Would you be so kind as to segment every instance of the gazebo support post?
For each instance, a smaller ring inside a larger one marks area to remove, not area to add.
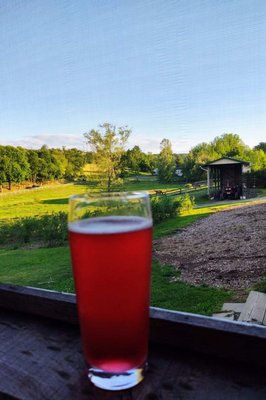
[[[210,194],[210,169],[208,166],[207,171],[207,193],[209,197]]]

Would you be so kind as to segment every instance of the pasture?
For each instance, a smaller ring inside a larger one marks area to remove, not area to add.
[[[74,291],[69,251],[68,247],[38,248],[38,245],[29,243],[25,246],[12,249],[8,246],[0,248],[0,282],[39,287],[53,290],[70,292]],[[155,259],[153,263],[151,301],[154,306],[209,315],[219,310],[223,302],[230,300],[235,294],[231,291],[203,286],[197,286],[185,283],[176,279],[178,274],[175,268],[170,265],[163,266]],[[14,193],[0,196],[0,220],[13,219],[19,219],[25,217],[34,217],[68,210],[68,198],[72,195],[97,190],[96,184],[92,183],[78,183],[66,184]],[[157,224],[154,228],[154,240],[171,234],[210,214],[229,206],[222,203],[218,205],[209,202],[208,206],[200,206],[188,212]],[[128,179],[121,189],[126,191],[145,190],[154,195],[156,189],[169,193],[179,192],[180,185],[174,184],[159,184],[154,176],[150,178],[144,177],[138,180],[134,179]],[[204,189],[193,193],[196,198],[196,203],[201,204],[206,199]]]
[[[57,185],[34,189],[26,190],[14,193],[7,193],[0,195],[0,219],[18,218],[32,216],[38,216],[48,213],[64,211],[67,212],[68,208],[68,200],[71,195],[76,194],[80,194],[88,191],[91,192],[95,192],[98,190],[95,182],[89,182],[87,183],[77,183]],[[143,190],[148,191],[152,194],[157,190],[168,191],[178,190],[181,185],[173,184],[160,184],[153,178],[149,179],[142,179],[138,181],[130,179],[125,182],[120,188],[120,190],[125,191]]]
[[[74,290],[69,250],[65,245],[64,247],[48,248],[23,248],[11,250],[5,249],[0,250],[0,282],[36,287],[65,292],[73,292]],[[228,291],[203,286],[199,287],[172,280],[179,275],[174,267],[169,266],[162,266],[155,259],[153,260],[151,290],[151,305],[159,307],[202,314],[209,315],[219,310],[222,305],[232,294]],[[191,215],[183,215],[161,223],[154,227],[154,238],[159,238],[174,232],[209,214],[208,208],[193,211]]]

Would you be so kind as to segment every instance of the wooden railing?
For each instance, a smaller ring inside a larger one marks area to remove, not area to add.
[[[265,368],[266,364],[266,327],[239,322],[216,320],[214,318],[150,307],[150,352],[149,359],[150,367],[146,377],[142,383],[133,389],[121,392],[113,393],[94,388],[86,379],[82,351],[80,345],[75,295],[32,288],[9,285],[0,285],[0,399],[47,400],[90,400],[94,399],[135,400],[202,399],[206,400],[217,399],[229,400],[236,399],[264,399],[266,394]]]

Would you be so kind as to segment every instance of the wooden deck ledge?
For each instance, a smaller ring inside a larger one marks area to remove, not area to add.
[[[149,368],[144,381],[132,389],[115,393],[101,390],[94,387],[89,383],[86,377],[78,327],[75,295],[34,288],[9,285],[0,285],[0,399],[12,400],[160,400],[179,399],[190,400],[224,400],[241,399],[264,400],[266,396],[265,368],[266,364],[266,327],[244,323],[218,320],[210,317],[150,307],[150,335]]]
[[[169,345],[192,351],[246,362],[266,366],[266,327],[262,326],[243,322],[225,321],[205,316],[150,307],[150,341]],[[76,306],[76,295],[67,293],[61,293],[49,290],[11,285],[0,285],[0,308],[17,311],[42,317],[50,318],[77,325],[78,321]]]

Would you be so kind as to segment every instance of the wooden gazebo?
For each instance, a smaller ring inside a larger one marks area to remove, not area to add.
[[[218,199],[238,199],[243,196],[244,197],[249,197],[250,191],[247,190],[245,182],[243,178],[243,173],[250,171],[250,163],[246,161],[236,159],[227,157],[224,157],[219,159],[212,161],[204,165],[207,171],[207,177],[208,195]]]

